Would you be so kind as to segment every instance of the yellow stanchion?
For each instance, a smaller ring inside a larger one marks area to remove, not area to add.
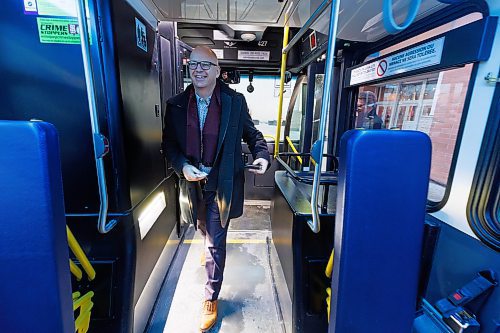
[[[82,279],[83,273],[81,269],[70,259],[69,260],[70,266],[70,270],[71,272],[76,278],[79,282]]]
[[[332,250],[327,266],[325,270],[325,275],[329,278],[331,278],[333,269],[334,257],[334,250]]]
[[[281,67],[280,88],[279,93],[278,116],[276,135],[274,155],[275,159],[278,155],[279,151],[279,144],[281,128],[281,123],[283,104],[283,98],[285,75],[287,54],[282,52]],[[288,44],[289,29],[288,22],[288,16],[286,13],[285,17],[285,21],[283,41],[283,50]]]
[[[327,305],[327,319],[329,323],[330,315],[330,311],[331,295],[331,288],[328,288],[326,289],[327,295],[326,301]]]
[[[332,275],[333,270],[334,258],[334,249],[333,249],[330,256],[327,266],[325,270],[325,274],[330,280]],[[327,296],[326,300],[327,306],[328,321],[329,323],[330,313],[331,293],[331,288],[326,288]]]
[[[288,143],[292,149],[293,152],[297,154],[299,153],[291,140],[289,136],[286,136],[286,139]],[[302,160],[301,156],[296,156],[300,164],[302,165]]]
[[[68,243],[70,248],[79,261],[87,275],[89,280],[90,281],[94,279],[96,274],[94,269],[90,263],[87,257],[74,236],[68,226],[67,227],[67,231]]]

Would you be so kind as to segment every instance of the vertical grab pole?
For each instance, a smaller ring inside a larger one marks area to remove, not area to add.
[[[92,73],[89,45],[88,25],[87,24],[85,0],[76,0],[81,46],[87,93],[91,124],[93,135],[94,153],[96,162],[97,176],[100,200],[100,206],[98,220],[98,231],[101,233],[106,233],[112,229],[117,223],[116,219],[111,220],[107,225],[106,223],[108,208],[107,186],[106,183],[103,157],[107,154],[108,148],[108,140],[100,133],[95,95],[95,85]]]
[[[308,225],[314,233],[318,233],[320,230],[320,223],[318,205],[320,178],[322,166],[327,117],[330,107],[330,91],[332,84],[332,76],[334,64],[337,27],[337,22],[340,0],[335,0],[335,6],[332,5],[329,28],[328,45],[325,74],[325,82],[323,92],[323,99],[321,111],[320,124],[318,138],[314,145],[313,150],[317,152],[315,169],[311,199],[312,220],[308,220]]]
[[[275,159],[279,153],[279,144],[280,140],[281,124],[283,104],[283,100],[284,86],[286,66],[287,52],[282,52],[281,67],[280,87],[279,94],[278,117],[275,146],[274,153]],[[285,14],[285,23],[283,41],[283,49],[285,49],[288,44],[289,31],[288,18],[288,14]]]

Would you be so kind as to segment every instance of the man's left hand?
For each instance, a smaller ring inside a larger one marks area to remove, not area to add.
[[[252,172],[256,174],[264,174],[266,171],[269,163],[266,159],[262,158],[258,158],[251,164],[255,165],[259,165],[261,167],[258,169],[249,169],[250,172]]]

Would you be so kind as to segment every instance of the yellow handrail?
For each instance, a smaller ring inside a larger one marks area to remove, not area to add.
[[[331,279],[333,270],[334,260],[334,249],[333,249],[330,256],[327,266],[325,270],[325,274],[327,278]],[[328,323],[329,321],[330,316],[331,300],[331,288],[326,288],[327,296],[326,300],[327,306],[327,313]]]
[[[90,281],[94,279],[96,274],[94,268],[93,268],[84,252],[80,246],[78,242],[71,231],[67,225],[67,231],[68,243],[70,248],[79,261],[87,275],[89,280]]]
[[[286,139],[288,143],[292,149],[293,152],[297,154],[299,153],[295,147],[289,136],[286,136]],[[300,164],[302,165],[302,160],[301,156],[296,156]]]
[[[332,250],[331,254],[328,261],[327,266],[325,270],[325,275],[329,278],[331,278],[333,269],[334,259],[334,250]]]
[[[75,299],[73,303],[73,311],[75,311],[75,310],[89,302],[91,302],[92,297],[94,296],[94,292],[93,291],[89,291],[84,295],[79,298]]]
[[[70,266],[70,270],[73,275],[75,275],[76,279],[79,281],[82,279],[83,273],[81,269],[70,259],[69,260]]]
[[[281,127],[281,123],[283,104],[283,97],[285,76],[286,66],[287,53],[282,53],[281,66],[280,88],[279,93],[278,115],[278,119],[276,133],[276,137],[274,155],[275,159],[278,155],[279,151],[279,143]],[[288,44],[289,29],[288,20],[288,13],[285,16],[285,21],[283,41],[283,50]]]
[[[90,323],[91,310],[94,304],[91,300],[94,295],[93,291],[90,291],[80,298],[74,299],[73,304],[73,312],[80,308],[78,317],[75,320],[75,332],[81,333],[85,333],[88,331]]]
[[[273,135],[268,134],[264,134],[264,138],[268,138],[273,139],[273,140],[276,144],[276,137]]]

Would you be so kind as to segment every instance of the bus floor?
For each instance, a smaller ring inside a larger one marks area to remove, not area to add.
[[[219,297],[218,321],[208,333],[280,333],[291,332],[291,301],[276,251],[272,243],[270,219],[270,201],[246,201],[243,217],[231,220],[228,232],[226,265],[222,287]],[[200,263],[200,257],[203,250],[203,240],[191,225],[187,231],[161,289],[145,333],[186,333],[199,332],[199,328],[206,275],[204,267]]]

